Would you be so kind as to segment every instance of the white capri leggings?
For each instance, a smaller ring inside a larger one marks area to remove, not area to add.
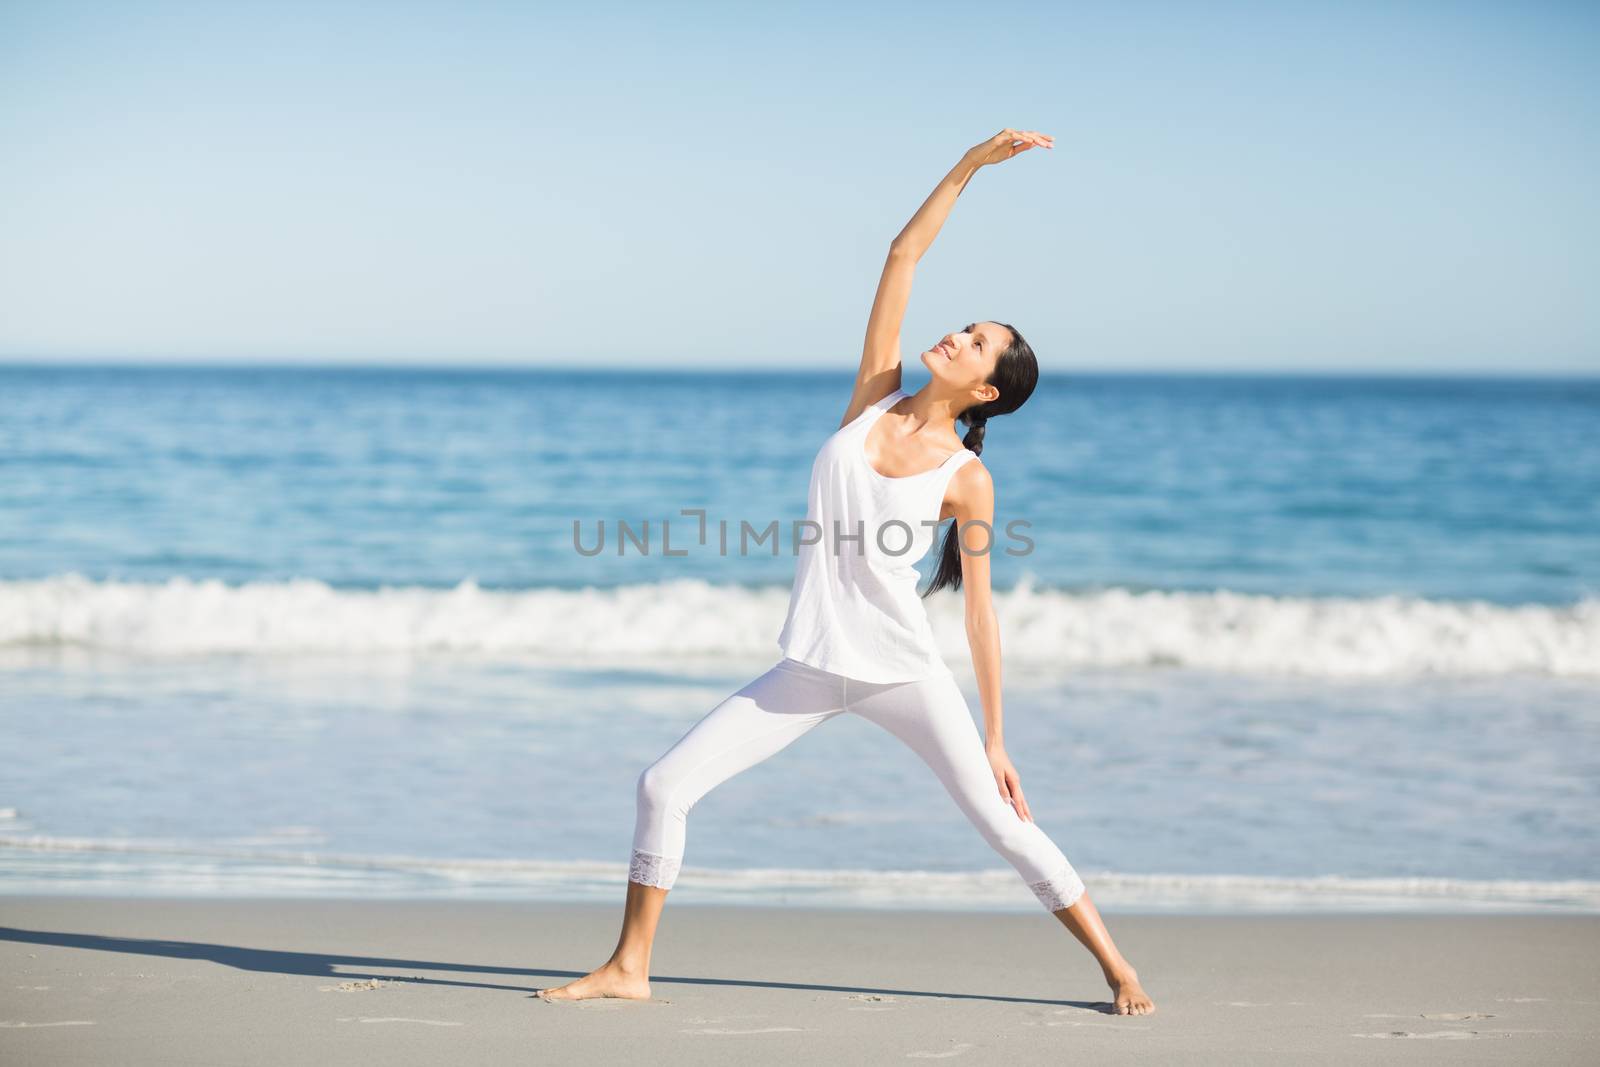
[[[696,802],[719,783],[773,755],[821,723],[847,711],[861,715],[903,740],[928,764],[978,831],[1016,870],[1046,909],[1052,912],[1074,905],[1086,888],[1067,858],[1037,824],[1024,819],[1001,796],[977,727],[955,678],[948,673],[910,682],[870,683],[832,674],[787,658],[719,703],[641,774],[637,786],[637,814],[628,880],[669,890],[676,880],[685,850],[687,815]]]

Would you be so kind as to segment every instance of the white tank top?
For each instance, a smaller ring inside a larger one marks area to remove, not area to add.
[[[822,670],[865,682],[913,681],[949,671],[935,645],[926,611],[916,589],[920,577],[914,566],[934,543],[943,496],[953,473],[977,454],[965,448],[951,455],[939,466],[912,476],[892,478],[877,472],[866,459],[865,440],[871,427],[885,411],[910,394],[897,388],[829,437],[815,457],[809,482],[807,519],[814,525],[801,527],[795,577],[787,617],[777,641],[786,656]]]

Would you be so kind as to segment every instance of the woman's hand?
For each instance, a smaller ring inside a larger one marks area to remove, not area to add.
[[[955,201],[973,175],[984,165],[1000,162],[1039,144],[1053,148],[1053,137],[1032,131],[1019,131],[1008,128],[968,150],[930,194],[891,244],[891,253],[883,269],[868,325],[868,339],[854,393],[843,420],[847,424],[869,403],[880,398],[900,381],[899,331],[910,292],[914,267],[938,234]]]
[[[986,752],[1002,797],[1013,806],[1019,817],[1026,821],[1032,822],[1030,810],[1020,788],[1020,777],[1003,748],[988,748]]]
[[[1006,128],[986,141],[974,146],[966,152],[966,157],[978,166],[999,163],[1036,146],[1053,147],[1053,137],[1033,131],[1022,131]]]

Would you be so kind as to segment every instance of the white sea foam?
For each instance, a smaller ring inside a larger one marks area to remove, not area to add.
[[[624,886],[626,862],[458,859],[395,855],[358,855],[270,849],[167,840],[0,835],[0,891],[19,892],[201,893],[206,895],[427,896],[538,899],[609,899]],[[1410,911],[1437,912],[1534,911],[1600,914],[1600,882],[1588,880],[1483,880],[1435,877],[1268,876],[1227,874],[1127,873],[1080,871],[1099,902],[1130,910],[1211,911]],[[685,900],[854,906],[1031,909],[1038,903],[1010,868],[972,871],[762,868],[725,869],[685,866],[677,882]]]
[[[465,652],[570,662],[621,661],[644,657],[773,655],[788,596],[787,588],[722,585],[691,579],[610,588],[487,590],[468,580],[448,590],[408,586],[346,591],[312,579],[241,584],[177,578],[161,583],[98,581],[68,575],[38,580],[0,582],[0,646],[74,646],[149,654],[262,653],[340,654]],[[1287,597],[1220,591],[1061,591],[1024,582],[995,596],[1009,662],[1070,668],[1183,666],[1237,672],[1353,677],[1420,674],[1475,675],[1527,672],[1566,676],[1600,676],[1600,597],[1565,605],[1513,605],[1400,597]],[[937,637],[952,663],[966,655],[961,596],[947,593],[927,602]]]

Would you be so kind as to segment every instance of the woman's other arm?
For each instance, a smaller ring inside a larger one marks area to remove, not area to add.
[[[994,497],[992,477],[980,462],[967,462],[951,480],[951,504],[960,534],[965,626],[984,718],[984,747],[1002,797],[1012,804],[1019,817],[1031,822],[1031,812],[1020,787],[1020,777],[1004,749],[1003,724],[1001,649],[998,623],[992,601],[990,560],[994,545]]]

